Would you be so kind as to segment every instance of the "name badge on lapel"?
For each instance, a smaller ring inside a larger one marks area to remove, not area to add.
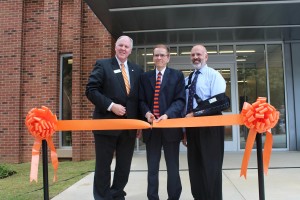
[[[115,75],[116,73],[120,73],[122,71],[119,69],[115,70],[114,71]]]

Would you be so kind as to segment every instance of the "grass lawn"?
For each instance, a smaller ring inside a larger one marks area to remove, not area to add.
[[[0,200],[25,200],[42,199],[44,198],[43,187],[43,174],[42,163],[41,159],[39,164],[38,183],[34,182],[30,183],[30,163],[14,164],[4,164],[5,167],[11,170],[16,171],[16,174],[0,180]],[[53,183],[53,168],[51,162],[48,164],[49,178],[49,193],[50,199],[66,189],[73,184],[85,176],[94,171],[95,159],[90,161],[73,162],[69,161],[59,162],[59,165],[57,175],[58,179],[57,182]]]

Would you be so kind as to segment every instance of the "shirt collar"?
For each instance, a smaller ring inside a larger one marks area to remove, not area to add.
[[[115,57],[117,60],[119,67],[122,63],[117,57]],[[127,60],[122,64],[124,64],[125,68],[129,65],[127,65]]]
[[[164,69],[160,71],[162,75],[163,76],[166,69],[166,66]],[[159,72],[156,68],[156,77]]]

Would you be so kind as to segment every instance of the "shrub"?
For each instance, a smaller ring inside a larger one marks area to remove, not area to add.
[[[8,168],[8,167],[4,165],[0,165],[0,179],[2,179],[10,176],[16,173],[17,172],[9,169]]]

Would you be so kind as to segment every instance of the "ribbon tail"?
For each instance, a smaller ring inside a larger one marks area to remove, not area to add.
[[[273,140],[271,132],[271,130],[270,129],[266,131],[266,138],[264,146],[263,159],[264,168],[264,172],[267,176],[270,160],[272,149]]]
[[[249,132],[246,143],[246,145],[245,149],[242,163],[241,168],[240,176],[244,176],[245,180],[246,179],[247,173],[247,169],[252,150],[256,135],[256,130],[252,129],[250,129]]]
[[[41,145],[41,140],[37,139],[35,139],[34,144],[32,148],[32,158],[31,163],[30,178],[30,182],[34,181],[37,182],[38,178],[38,173],[39,157]]]
[[[58,158],[55,147],[53,143],[52,138],[48,138],[47,141],[49,147],[51,151],[51,160],[54,171],[53,183],[54,182],[58,181],[57,180],[57,176],[58,164]]]

